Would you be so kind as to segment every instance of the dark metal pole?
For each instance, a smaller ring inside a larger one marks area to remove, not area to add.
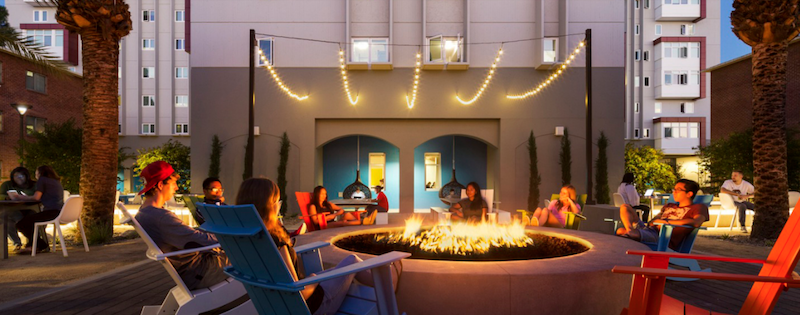
[[[248,133],[247,131],[248,137],[245,155],[245,164],[243,176],[243,179],[251,178],[253,173],[254,155],[254,114],[255,90],[254,85],[255,55],[256,41],[254,29],[250,29],[249,43],[248,47],[249,51],[249,92],[248,96],[249,100]]]
[[[592,171],[593,147],[592,142],[593,138],[592,125],[592,66],[591,33],[591,29],[586,29],[585,38],[584,43],[586,47],[586,94],[585,98],[586,114],[586,161],[587,199],[586,204],[594,204],[593,193]]]
[[[25,129],[25,114],[20,114],[20,137],[19,142],[21,153],[20,158],[19,156],[20,162],[20,166],[24,168],[24,159],[23,161],[24,153],[24,149],[25,143],[24,139]]]

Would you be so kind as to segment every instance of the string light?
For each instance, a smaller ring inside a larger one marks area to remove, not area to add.
[[[308,98],[308,95],[303,96],[299,96],[299,95],[292,92],[283,82],[280,78],[275,69],[270,63],[266,57],[262,49],[259,48],[258,50],[260,61],[265,65],[264,67],[270,72],[271,76],[278,86],[286,93],[290,96],[300,101],[302,101]]]
[[[417,96],[421,73],[421,53],[417,51],[416,58],[415,69],[413,75],[414,75],[412,95],[410,99],[408,95],[406,95],[406,100],[408,108],[410,109],[414,107]]]
[[[580,41],[578,45],[568,57],[565,62],[556,68],[547,79],[544,80],[534,88],[522,94],[510,95],[505,96],[509,99],[523,99],[528,97],[533,96],[538,93],[552,83],[565,71],[568,66],[582,50],[585,46],[584,42]]]
[[[340,64],[340,72],[346,94],[351,105],[356,105],[358,101],[359,97],[357,95],[355,99],[353,99],[351,94],[347,75],[347,71],[345,61],[345,51],[340,48],[338,55],[339,60]]]
[[[472,104],[474,102],[480,97],[487,88],[489,84],[493,78],[496,70],[497,65],[500,61],[500,57],[503,53],[503,49],[501,45],[493,62],[491,66],[483,83],[477,92],[471,99],[467,100],[463,100],[456,94],[456,99],[463,104],[466,105]]]

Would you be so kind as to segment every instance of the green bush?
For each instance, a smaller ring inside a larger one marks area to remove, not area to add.
[[[651,188],[662,191],[670,191],[676,182],[676,178],[672,166],[662,162],[663,156],[662,152],[646,145],[642,146],[637,146],[632,143],[627,143],[625,149],[625,172],[630,172],[634,174],[635,178],[634,183],[639,194],[643,194],[646,190]]]
[[[180,176],[178,182],[178,193],[189,193],[190,186],[191,182],[190,178],[191,174],[190,163],[190,148],[176,141],[171,139],[159,147],[137,150],[138,155],[134,169],[137,175],[148,165],[153,162],[160,161],[164,161],[170,164]]]
[[[64,189],[76,194],[79,192],[82,138],[83,128],[75,127],[75,121],[71,119],[63,123],[45,123],[43,132],[35,132],[31,135],[34,140],[21,143],[24,147],[25,151],[21,159],[25,166],[30,170],[32,175],[37,167],[44,165],[50,165],[61,178],[61,183]],[[19,155],[20,146],[17,146],[17,154]]]

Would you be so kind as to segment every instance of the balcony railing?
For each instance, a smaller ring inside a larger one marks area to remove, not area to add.
[[[670,4],[664,4],[662,3],[656,7],[655,17],[656,21],[692,21],[701,17],[701,11],[700,4],[682,4],[678,5]],[[663,2],[663,0],[654,0],[657,1]]]

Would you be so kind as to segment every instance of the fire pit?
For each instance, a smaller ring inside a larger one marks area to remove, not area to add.
[[[440,252],[435,255],[426,254],[403,260],[403,271],[397,292],[399,310],[410,315],[428,314],[617,314],[627,305],[632,276],[614,275],[610,271],[614,265],[638,266],[641,258],[624,254],[628,250],[647,250],[646,246],[637,242],[613,236],[588,232],[537,227],[523,229],[519,232],[531,239],[534,247],[542,244],[541,239],[551,238],[561,244],[576,244],[585,248],[574,253],[554,257],[504,258],[491,254],[496,259],[490,260],[473,257],[472,261],[467,261],[460,255],[454,258],[444,258],[451,254]],[[336,245],[322,249],[323,262],[329,267],[335,265],[347,255],[356,254],[365,259],[379,253],[394,250],[390,248],[372,249],[368,246],[352,247],[346,244],[377,243],[376,238],[401,235],[406,232],[404,225],[390,225],[379,228],[372,226],[358,226],[323,230],[298,236],[298,245],[319,241],[326,241]],[[413,234],[422,234],[431,228],[421,228]],[[527,245],[518,249],[525,251]]]

